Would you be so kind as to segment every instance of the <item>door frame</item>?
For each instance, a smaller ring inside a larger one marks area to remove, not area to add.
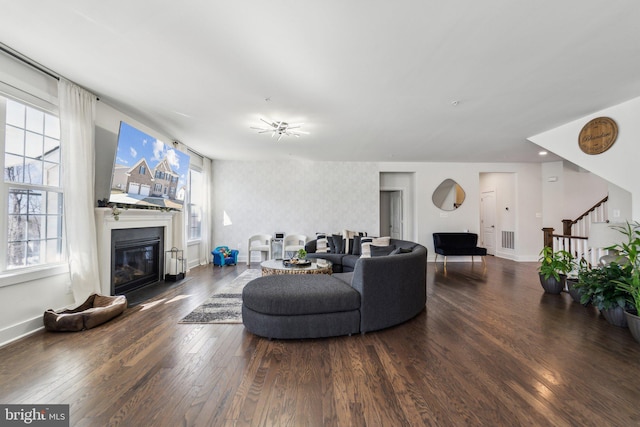
[[[401,240],[404,240],[406,232],[406,226],[405,228],[406,220],[406,212],[407,206],[406,208],[407,201],[406,203],[405,195],[406,189],[398,187],[382,187],[379,189],[379,193],[388,193],[399,192],[401,197],[402,205],[402,214],[400,219],[401,223]],[[379,211],[379,220],[382,215],[382,211]],[[385,236],[390,234],[390,229],[389,231]],[[389,205],[389,212],[391,207]],[[381,221],[378,222],[381,224]]]
[[[480,192],[480,230],[481,234],[480,237],[483,244],[486,242],[485,235],[485,228],[484,224],[485,216],[485,206],[483,200],[483,195],[486,193],[492,193],[494,202],[493,207],[494,214],[494,222],[497,222],[497,199],[496,192],[495,188],[490,188]],[[498,227],[494,225],[493,240],[492,244],[493,252],[492,256],[497,252],[498,232]]]

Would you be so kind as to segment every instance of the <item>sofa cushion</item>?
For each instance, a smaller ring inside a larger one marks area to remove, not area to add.
[[[343,228],[342,234],[345,244],[344,252],[346,253],[353,254],[353,250],[352,246],[353,244],[353,240],[355,236],[367,236],[367,232],[361,232],[344,229]]]
[[[341,271],[348,272],[353,271],[357,262],[360,257],[361,256],[353,255],[346,255],[342,258],[341,263],[342,261],[343,270]]]
[[[360,306],[360,293],[343,281],[328,275],[271,275],[257,278],[248,283],[243,290],[243,305],[254,311],[259,313],[284,316],[289,315],[302,315],[328,313],[357,310]]]
[[[413,251],[410,248],[398,247],[391,252],[390,255],[394,255],[407,253],[411,253]]]
[[[334,234],[331,237],[333,244],[331,247],[333,253],[337,253],[344,254],[345,252],[344,247],[344,241],[341,235]]]
[[[381,246],[371,245],[370,248],[371,257],[384,256],[386,256],[392,253],[395,249],[395,245]]]
[[[325,233],[316,233],[316,245],[315,252],[320,253],[328,253],[329,251],[328,235]]]
[[[362,239],[362,252],[361,257],[366,258],[371,257],[371,251],[370,249],[371,245],[378,246],[388,246],[390,243],[390,239],[389,235],[384,237],[372,238],[371,242],[364,241],[368,239]]]

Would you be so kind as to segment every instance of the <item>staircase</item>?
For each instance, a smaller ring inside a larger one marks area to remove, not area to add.
[[[598,202],[592,207],[586,211],[575,220],[563,220],[563,234],[554,234],[554,228],[543,228],[544,246],[552,247],[554,251],[561,250],[565,250],[569,252],[577,259],[585,259],[590,265],[594,265],[602,254],[602,249],[593,250],[589,250],[588,243],[589,229],[592,222],[608,222],[608,196]]]

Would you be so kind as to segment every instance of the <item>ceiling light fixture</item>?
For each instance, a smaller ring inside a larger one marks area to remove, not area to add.
[[[290,124],[286,122],[282,121],[269,121],[261,118],[260,120],[266,124],[266,126],[259,127],[251,126],[251,130],[252,129],[258,130],[258,133],[266,133],[271,132],[271,138],[278,134],[278,142],[284,136],[294,136],[298,137],[302,134],[308,134],[308,132],[303,131],[299,130],[303,123],[294,124]]]

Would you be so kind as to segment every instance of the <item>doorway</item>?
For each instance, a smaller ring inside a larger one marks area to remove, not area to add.
[[[403,192],[400,190],[380,190],[380,236],[389,236],[394,239],[403,240],[404,235],[403,224]]]
[[[480,217],[481,224],[481,245],[487,249],[487,255],[495,255],[496,237],[496,205],[495,190],[481,192],[481,219]]]

